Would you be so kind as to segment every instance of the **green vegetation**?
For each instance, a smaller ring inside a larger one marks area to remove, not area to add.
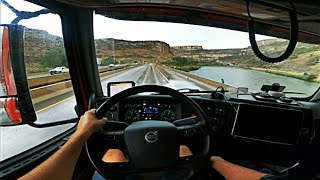
[[[101,64],[99,65],[104,66],[108,66],[110,64],[116,64],[119,62],[115,61],[114,61],[113,57],[109,56],[111,57],[106,58],[101,60]]]
[[[320,61],[320,57],[311,57],[308,61],[308,65],[315,65],[319,63]],[[311,54],[311,56],[312,56],[312,55]]]
[[[168,65],[175,66],[180,66],[178,67],[189,65],[194,63],[192,59],[188,58],[180,57],[174,57],[169,61],[167,61],[163,63]]]
[[[311,73],[295,74],[288,72],[278,72],[270,71],[266,71],[266,72],[279,75],[295,78],[311,82],[315,81],[316,78],[317,80],[317,75]]]
[[[201,66],[205,66],[198,61],[196,61],[190,58],[178,57],[174,57],[169,61],[162,62],[164,63],[162,64],[168,65],[180,70],[187,71],[187,72],[199,69]]]
[[[41,64],[41,66],[43,69],[48,68],[53,68],[59,66],[68,66],[66,57],[65,50],[62,48],[54,48],[47,51],[45,52],[41,58],[42,59]],[[41,72],[41,68],[39,71]]]
[[[201,68],[201,66],[178,66],[180,67],[175,67],[175,69],[177,69],[188,72],[190,71],[199,70],[197,69]]]
[[[265,72],[273,74],[285,76],[299,79],[311,82],[317,81],[316,80],[318,76],[316,74],[310,73],[306,73],[306,72],[302,74],[295,73],[283,71],[271,70],[272,69],[255,68],[248,68],[253,70]]]
[[[296,55],[307,53],[318,51],[320,51],[320,46],[317,45],[313,46],[310,45],[306,47],[298,47],[295,49],[293,54]]]

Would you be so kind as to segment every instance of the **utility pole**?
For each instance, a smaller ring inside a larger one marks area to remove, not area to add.
[[[116,64],[115,55],[115,39],[113,39],[113,60],[114,64]]]

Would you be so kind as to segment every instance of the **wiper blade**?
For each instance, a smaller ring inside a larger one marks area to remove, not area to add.
[[[179,89],[176,90],[182,93],[212,93],[212,91],[201,91],[198,89],[185,88]]]
[[[306,93],[296,92],[282,92],[285,94],[302,94],[306,95]]]
[[[180,88],[182,89],[177,89],[177,91],[182,92],[192,93],[196,92],[200,92],[200,90],[198,89],[184,88]]]
[[[13,24],[18,24],[21,20],[30,19],[36,17],[40,16],[39,15],[51,13],[56,14],[48,9],[42,9],[34,12],[24,11],[20,11],[15,8],[5,0],[0,0],[0,3],[4,4],[7,8],[9,8],[17,17],[10,23]]]

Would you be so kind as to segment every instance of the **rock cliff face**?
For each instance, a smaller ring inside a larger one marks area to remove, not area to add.
[[[159,41],[129,41],[113,39],[99,39],[95,41],[96,47],[97,57],[102,59],[106,59],[106,58],[115,56],[115,60],[116,59],[123,62],[137,61],[144,62],[157,62],[171,59],[173,55],[170,50],[169,44]]]
[[[189,45],[191,46],[175,46],[171,47],[171,50],[173,51],[177,50],[175,51],[184,50],[203,50],[202,46],[193,46]]]
[[[129,41],[113,39],[99,39],[95,41],[96,47],[97,57],[102,59],[106,59],[110,57],[114,57],[115,59],[124,63],[127,62],[137,61],[144,62],[158,62],[171,59],[173,55],[170,50],[169,44],[159,41]],[[27,63],[41,63],[41,58],[45,52],[49,51],[53,48],[63,48],[64,46],[62,37],[52,35],[47,32],[42,30],[30,29],[26,28],[25,33],[25,59]]]
[[[100,50],[127,50],[128,48],[133,49],[144,49],[161,52],[165,53],[169,53],[170,51],[170,47],[167,43],[159,41],[129,41],[113,39],[99,39],[95,41],[96,44],[96,48]]]
[[[202,47],[200,46],[201,48],[192,48],[194,49],[186,48],[181,48],[181,46],[178,47],[180,48],[172,47],[171,49],[172,53],[176,56],[182,57],[189,58],[199,61],[209,61],[216,60],[220,58],[223,58],[232,56],[236,54],[238,54],[239,53],[234,51],[236,50],[232,49],[228,50],[229,49],[217,50],[212,50],[202,49]]]

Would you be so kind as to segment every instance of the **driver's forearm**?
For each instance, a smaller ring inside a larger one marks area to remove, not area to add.
[[[213,157],[211,163],[213,168],[217,171],[228,180],[258,180],[262,177],[266,175],[268,175],[251,169],[250,169],[237,165],[231,163],[226,161],[219,157]]]
[[[66,143],[66,144],[47,160],[30,172],[22,177],[20,178],[23,179],[33,179],[31,180],[40,179],[54,179],[52,180],[61,179],[71,179],[73,174],[74,169],[76,162],[87,139],[86,135],[82,135],[75,132],[71,137]]]

